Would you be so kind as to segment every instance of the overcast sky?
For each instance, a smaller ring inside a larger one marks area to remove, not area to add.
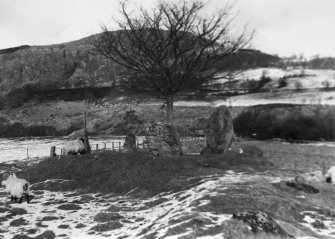
[[[248,28],[256,32],[253,41],[253,47],[269,53],[285,56],[302,53],[306,56],[312,56],[317,54],[323,56],[335,56],[335,0],[235,0],[235,5],[239,12],[235,25],[242,26],[248,23]],[[98,32],[101,24],[107,24],[112,22],[112,18],[118,11],[118,0],[0,0],[0,49],[21,45],[41,45],[65,42],[82,38]],[[225,6],[226,0],[210,0],[210,6],[215,8]],[[152,5],[157,0],[144,0],[146,6]]]

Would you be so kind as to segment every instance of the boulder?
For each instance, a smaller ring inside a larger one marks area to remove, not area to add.
[[[213,113],[210,117],[204,130],[205,132],[207,146],[202,150],[201,154],[221,154],[228,151],[231,145],[233,138],[234,134],[233,123],[231,115],[227,107],[225,106],[219,106]]]
[[[316,182],[325,182],[326,180],[326,179],[321,170],[317,170],[312,172],[306,173],[300,174],[300,175],[296,177],[296,181],[309,182],[313,181]]]
[[[179,135],[175,127],[172,125],[160,123],[156,123],[151,126],[149,131],[148,132],[148,136],[146,137],[146,141],[148,148],[148,149],[153,155],[157,156],[161,155],[162,156],[168,156],[181,155],[182,153],[182,148],[180,140]]]
[[[242,211],[244,212],[239,212],[235,214],[233,214],[233,218],[240,220],[241,220],[249,225],[254,233],[260,232],[264,232],[280,236],[285,238],[292,237],[289,233],[284,230],[279,224],[268,215],[266,213],[258,211],[254,212],[255,211]]]

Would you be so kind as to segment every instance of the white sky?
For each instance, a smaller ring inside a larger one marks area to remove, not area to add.
[[[293,53],[311,56],[318,54],[322,56],[335,56],[335,0],[234,0],[236,8],[240,10],[236,22],[237,27],[248,24],[248,29],[256,31],[252,46],[268,53],[288,56]],[[41,45],[65,42],[82,38],[100,32],[100,25],[111,23],[118,11],[118,0],[0,0],[0,49],[21,45]],[[210,0],[209,5],[214,8],[223,7],[227,0]],[[144,0],[146,6],[152,5],[157,0]],[[139,0],[133,2],[140,2]]]

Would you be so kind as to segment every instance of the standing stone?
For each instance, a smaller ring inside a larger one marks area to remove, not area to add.
[[[221,106],[216,109],[210,117],[204,130],[206,138],[207,146],[202,150],[201,154],[221,154],[228,151],[233,139],[234,134],[232,118],[230,112],[226,106]]]
[[[156,123],[152,125],[151,124],[148,134],[149,134],[146,138],[147,146],[148,144],[148,149],[153,155],[158,156],[168,156],[181,155],[182,153],[182,149],[180,140],[179,135],[175,127],[172,125],[160,123]]]
[[[123,152],[135,152],[137,151],[136,146],[136,136],[133,134],[128,134],[126,137],[125,142],[123,146]]]

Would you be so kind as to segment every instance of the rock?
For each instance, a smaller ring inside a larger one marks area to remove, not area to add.
[[[286,186],[292,187],[293,188],[299,191],[302,191],[306,193],[314,194],[319,193],[319,190],[312,186],[303,182],[302,183],[300,179],[299,181],[290,181],[286,182]]]
[[[288,237],[292,237],[289,233],[284,230],[279,224],[268,215],[266,213],[258,211],[257,212],[251,211],[245,211],[243,212],[239,212],[235,214],[233,214],[233,218],[241,220],[248,224],[253,232],[260,232],[262,231],[283,237],[287,238]]]
[[[137,151],[136,144],[136,136],[133,134],[128,134],[126,137],[125,142],[123,146],[123,150],[121,151],[126,152],[135,152]]]
[[[311,181],[318,182],[325,182],[326,180],[326,179],[321,170],[318,170],[313,172],[301,174],[297,177],[296,178],[296,182],[298,178],[298,181],[307,182]]]
[[[318,220],[316,220],[312,223],[311,224],[314,228],[319,229],[327,229],[326,225],[320,220],[316,219]]]
[[[148,150],[155,156],[170,156],[181,155],[182,153],[182,148],[180,140],[179,135],[175,127],[172,125],[164,124],[160,123],[158,124],[154,124],[150,127],[149,132],[149,136],[146,137],[146,142],[148,146]]]
[[[224,106],[220,106],[220,107],[216,109],[210,117],[204,130],[206,138],[207,146],[202,150],[201,154],[221,154],[228,151],[228,150],[231,145],[233,138],[234,134],[232,118],[228,108]]]

